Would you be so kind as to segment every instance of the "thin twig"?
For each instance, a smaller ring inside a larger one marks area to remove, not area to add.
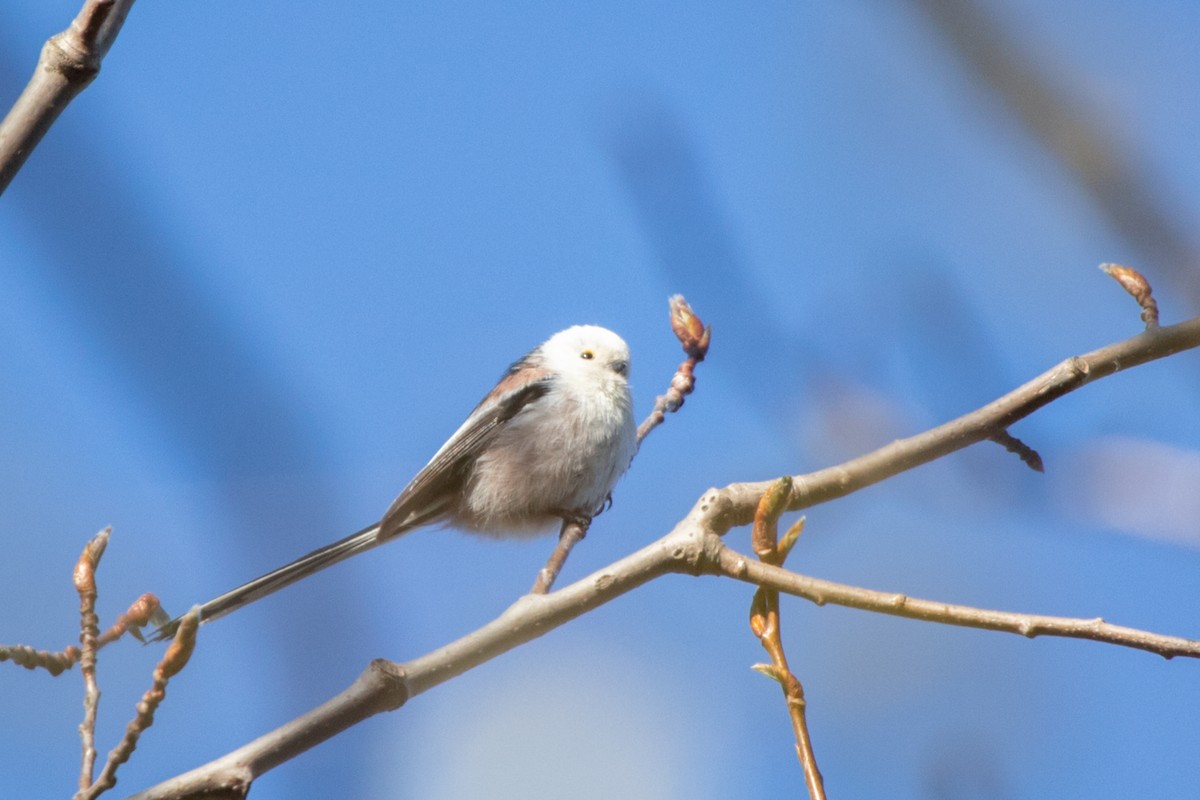
[[[545,595],[525,595],[493,621],[458,640],[402,665],[380,659],[372,662],[350,687],[311,711],[212,762],[134,795],[130,800],[158,800],[211,797],[215,791],[245,794],[257,777],[369,717],[402,707],[409,699],[427,691],[611,601],[664,574],[724,575],[813,600],[956,624],[955,614],[999,615],[972,626],[1031,635],[1061,635],[1092,639],[1168,655],[1200,658],[1200,642],[1086,620],[1011,614],[915,600],[899,595],[870,592],[807,577],[749,559],[727,548],[718,535],[708,530],[711,509],[705,511],[709,494],[667,536],[575,583]],[[1061,623],[1073,623],[1080,628],[1092,627],[1091,635],[1078,635]],[[936,610],[950,610],[950,618],[937,620]],[[1017,625],[998,624],[1005,616]]]
[[[1147,279],[1134,269],[1111,263],[1100,264],[1100,269],[1119,283],[1138,303],[1142,310],[1141,317],[1147,330],[1159,327],[1158,306],[1152,295],[1152,291]],[[987,438],[1005,447],[1009,452],[1016,454],[1028,466],[1039,473],[1044,471],[1044,465],[1040,454],[1005,428],[995,432]]]
[[[101,636],[96,606],[98,595],[96,573],[110,538],[111,528],[106,528],[94,536],[85,546],[72,572],[73,585],[80,598],[80,614],[81,620],[80,647],[69,647],[60,653],[48,653],[21,646],[0,648],[0,660],[10,659],[28,668],[42,667],[56,675],[80,662],[85,687],[84,717],[79,727],[82,746],[82,760],[76,800],[90,800],[115,785],[117,767],[129,758],[141,733],[152,724],[154,711],[163,698],[167,680],[186,664],[194,643],[199,614],[193,614],[186,632],[182,628],[154,674],[154,684],[138,705],[138,713],[118,747],[110,753],[98,779],[93,782],[96,761],[95,728],[101,694],[96,676],[97,654],[100,647],[145,624],[159,611],[159,602],[153,594],[144,594]]]
[[[992,441],[1001,445],[1009,452],[1015,454],[1031,469],[1040,473],[1044,472],[1043,460],[1038,452],[1021,440],[1014,436],[1007,430],[1002,430],[987,437]]]
[[[671,326],[687,357],[677,369],[667,393],[657,398],[651,413],[638,428],[637,438],[639,443],[656,427],[665,421],[665,414],[677,411],[684,403],[685,397],[693,391],[695,384],[694,370],[696,365],[705,359],[711,340],[711,326],[706,326],[695,313],[682,295],[673,295],[669,301]]]
[[[9,660],[28,669],[44,668],[53,676],[57,676],[70,669],[81,660],[82,652],[79,646],[72,645],[59,652],[49,652],[22,645],[0,646],[0,662]],[[159,600],[152,594],[142,594],[117,621],[96,639],[96,651],[127,633],[137,636],[139,628],[149,624],[160,612]]]
[[[369,717],[404,706],[407,700],[450,680],[479,665],[532,640],[672,570],[694,572],[702,559],[697,541],[684,535],[660,540],[579,581],[548,594],[523,596],[493,621],[462,638],[402,665],[380,659],[372,662],[351,686],[311,711],[219,759],[139,793],[129,800],[163,800],[167,798],[208,797],[216,790],[247,793],[255,778]]]
[[[1156,328],[1080,356],[1069,358],[1020,387],[974,411],[915,436],[895,441],[876,450],[833,467],[793,477],[793,496],[788,510],[798,510],[843,497],[878,482],[989,438],[1059,398],[1094,381],[1138,365],[1200,346],[1200,316],[1172,326]],[[770,486],[770,482],[750,482],[727,485],[716,498],[722,512],[712,520],[715,529],[722,533],[734,527],[751,523],[758,499]]]
[[[77,646],[72,645],[59,652],[51,652],[22,645],[0,646],[0,662],[9,661],[31,670],[39,668],[45,669],[53,676],[57,676],[70,669],[78,662],[81,652]]]
[[[582,519],[568,519],[563,522],[558,540],[555,548],[545,565],[539,572],[531,590],[532,594],[547,594],[553,586],[567,559],[575,546],[585,538],[590,522]]]
[[[80,12],[67,29],[49,39],[43,48],[33,75],[20,96],[0,125],[0,195],[5,190],[30,154],[65,107],[86,88],[98,73],[103,59],[115,40],[134,0],[85,0]]]
[[[991,610],[911,597],[905,594],[867,589],[806,576],[756,561],[729,548],[724,548],[715,567],[719,574],[809,600],[818,605],[832,604],[897,616],[951,625],[1018,634],[1030,638],[1049,636],[1084,639],[1147,651],[1168,659],[1178,656],[1200,659],[1200,641],[1159,634],[1109,623],[1100,618],[1073,618]]]
[[[96,674],[97,641],[99,637],[99,625],[95,604],[98,594],[95,577],[95,573],[107,545],[111,529],[106,527],[89,541],[76,564],[73,574],[74,586],[80,597],[81,633],[81,667],[85,688],[85,713],[83,721],[79,727],[82,743],[82,762],[79,784],[80,791],[91,785],[96,757],[95,742],[95,726],[100,696]]]
[[[137,715],[127,726],[124,737],[109,754],[99,776],[93,784],[81,788],[74,800],[91,800],[116,785],[116,770],[131,757],[141,736],[153,723],[155,712],[165,697],[167,683],[186,666],[194,649],[200,619],[198,608],[194,608],[182,618],[172,642],[154,671],[152,678],[152,685],[137,705]]]
[[[807,706],[802,683],[789,666],[782,640],[778,590],[759,586],[755,591],[751,606],[750,626],[773,663],[754,665],[756,670],[778,682],[783,692],[793,729],[798,759],[802,767],[811,800],[826,800],[822,777],[816,759],[806,715]],[[803,518],[787,532],[782,543],[778,540],[777,525],[791,492],[791,480],[785,476],[775,483],[762,497],[757,508],[751,536],[752,548],[763,563],[781,567],[803,528]]]

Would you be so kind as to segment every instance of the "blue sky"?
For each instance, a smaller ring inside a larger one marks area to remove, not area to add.
[[[563,577],[577,578],[665,533],[707,486],[819,469],[975,408],[1065,358],[1138,332],[1136,308],[1095,266],[1110,260],[1138,266],[1155,285],[1166,322],[1194,315],[1196,262],[1171,261],[1119,229],[1052,151],[957,56],[917,3],[751,4],[366,3],[335,11],[278,3],[138,4],[96,81],[63,115],[0,202],[0,461],[4,506],[0,641],[56,648],[78,635],[69,570],[88,536],[109,523],[115,532],[101,571],[101,612],[112,617],[145,590],[176,612],[374,520],[511,361],[564,326],[588,321],[617,329],[632,346],[635,401],[645,414],[681,357],[666,324],[666,297],[681,291],[715,329],[697,392],[649,441]],[[309,753],[259,781],[254,797],[794,797],[803,790],[778,689],[748,668],[763,658],[746,625],[748,587],[680,577],[660,581]],[[1195,637],[1200,357],[1190,353],[1088,386],[1013,429],[1047,460],[1039,477],[997,447],[979,447],[814,510],[791,565],[820,577],[985,607],[1089,617]],[[808,693],[815,748],[834,797],[1180,796],[1192,790],[1200,701],[1195,665],[1101,646],[951,629],[784,601],[785,644]],[[301,713],[346,685],[372,657],[411,659],[490,620],[531,583],[551,541],[511,543],[425,530],[205,628],[200,646],[120,780],[127,793],[202,763]],[[1125,154],[1175,227],[1194,232],[1200,207],[1198,8],[1169,2],[984,3],[1026,63],[1060,87]],[[0,794],[65,795],[75,783],[81,694],[77,680],[0,669],[8,721],[0,740]],[[0,10],[0,87],[7,105],[29,76],[41,44],[78,10],[64,0],[12,0]],[[128,644],[104,653],[101,743],[111,747],[145,687],[157,652]]]

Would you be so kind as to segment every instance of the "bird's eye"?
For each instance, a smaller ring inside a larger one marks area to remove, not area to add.
[[[594,358],[594,351],[588,349],[581,352],[580,357],[586,360],[590,360]]]

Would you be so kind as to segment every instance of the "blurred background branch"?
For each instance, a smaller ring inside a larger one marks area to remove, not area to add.
[[[1172,295],[1184,300],[1193,311],[1200,309],[1200,236],[1179,216],[1179,203],[1162,183],[1155,180],[1153,163],[1122,135],[1136,122],[1107,114],[1089,103],[1082,69],[1065,68],[1060,60],[1052,65],[1035,37],[1022,34],[1014,23],[976,0],[912,0],[963,67],[997,100],[1006,105],[1027,130],[1070,173],[1114,229],[1140,251],[1146,267],[1168,279]],[[1110,55],[1098,50],[1092,57],[1103,60]]]

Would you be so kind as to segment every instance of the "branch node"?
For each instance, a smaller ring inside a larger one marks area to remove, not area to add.
[[[386,659],[380,658],[372,660],[367,668],[371,680],[382,685],[382,695],[384,699],[384,710],[393,711],[403,706],[409,698],[408,676],[402,665]]]

